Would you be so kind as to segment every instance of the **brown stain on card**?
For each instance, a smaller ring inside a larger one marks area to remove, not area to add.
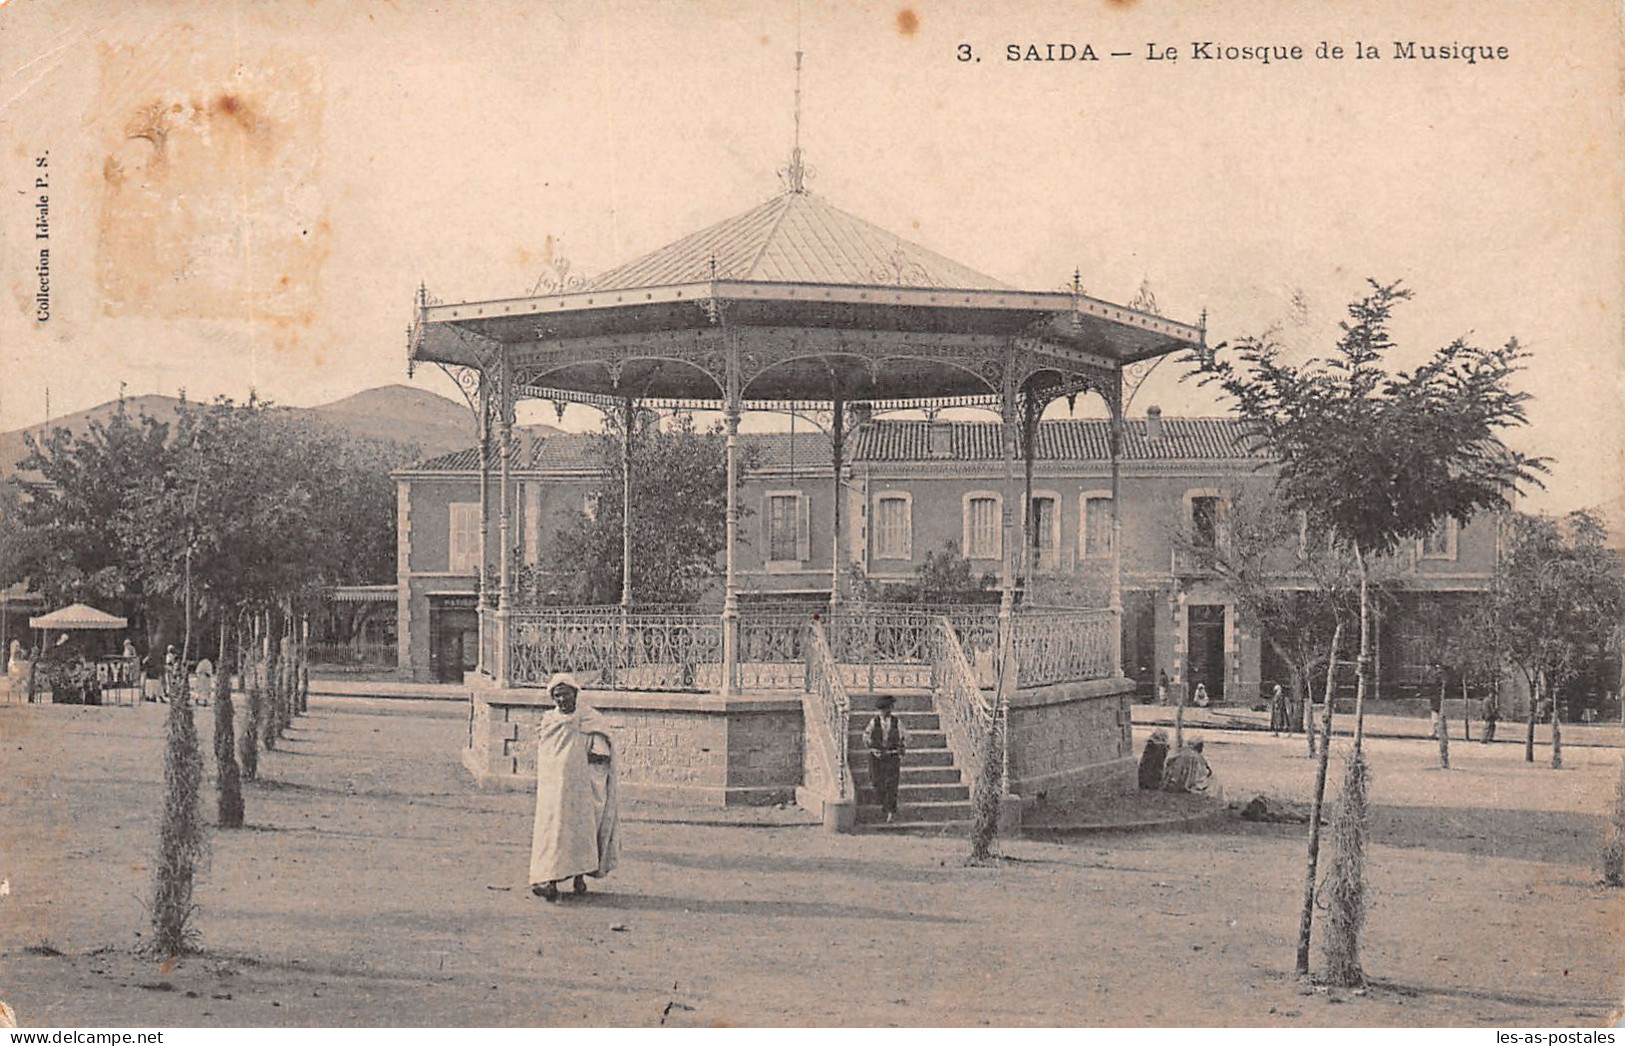
[[[899,35],[905,38],[913,37],[918,31],[920,23],[919,15],[910,7],[906,7],[899,10],[895,19],[896,29]]]
[[[317,315],[321,269],[332,251],[328,211],[320,189],[321,89],[318,64],[308,56],[214,40],[184,24],[138,42],[99,49],[101,87],[91,119],[103,151],[97,204],[96,277],[103,313],[114,316],[251,321],[262,325],[278,349],[295,351]]]

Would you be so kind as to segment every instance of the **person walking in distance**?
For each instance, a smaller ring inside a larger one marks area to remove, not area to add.
[[[906,747],[906,736],[901,724],[894,714],[895,698],[889,694],[877,697],[878,712],[871,719],[863,734],[869,755],[870,776],[886,821],[891,822],[895,820],[898,808],[898,792],[902,760]]]

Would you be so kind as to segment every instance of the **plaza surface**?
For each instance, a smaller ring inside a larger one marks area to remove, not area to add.
[[[1596,855],[1620,754],[1603,746],[1570,748],[1563,771],[1523,763],[1519,745],[1453,744],[1454,770],[1440,772],[1431,742],[1380,738],[1367,743],[1375,772],[1370,878],[1375,895],[1363,955],[1373,986],[1362,994],[1304,988],[1291,974],[1305,851],[1303,825],[1208,821],[1193,830],[1081,835],[1062,842],[1009,841],[998,865],[966,868],[962,838],[827,834],[791,810],[738,812],[629,808],[622,868],[584,899],[548,906],[525,891],[531,805],[527,795],[477,791],[456,758],[467,728],[462,706],[445,702],[318,698],[247,788],[248,829],[217,834],[196,897],[200,952],[167,965],[138,957],[161,799],[162,708],[0,707],[0,988],[24,1025],[587,1025],[591,1024],[1594,1025],[1613,1023],[1625,978],[1625,894],[1599,886]],[[1300,738],[1199,730],[1230,796],[1306,800],[1314,775]],[[212,710],[197,714],[207,747]]]

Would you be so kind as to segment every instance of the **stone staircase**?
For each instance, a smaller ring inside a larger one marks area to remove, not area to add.
[[[973,816],[969,792],[947,742],[929,690],[893,688],[886,691],[896,699],[894,711],[906,732],[907,750],[902,764],[897,821],[885,824],[869,775],[869,759],[862,733],[877,710],[876,694],[854,688],[850,689],[851,711],[848,745],[850,769],[857,792],[856,826],[863,831],[906,831],[956,834],[967,828]]]

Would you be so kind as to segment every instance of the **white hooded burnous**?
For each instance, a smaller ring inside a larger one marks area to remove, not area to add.
[[[537,790],[529,880],[535,888],[581,876],[603,877],[617,865],[619,854],[617,795],[618,757],[606,720],[595,710],[578,702],[579,687],[572,675],[560,672],[551,678],[547,691],[560,705],[545,713],[537,729]]]

